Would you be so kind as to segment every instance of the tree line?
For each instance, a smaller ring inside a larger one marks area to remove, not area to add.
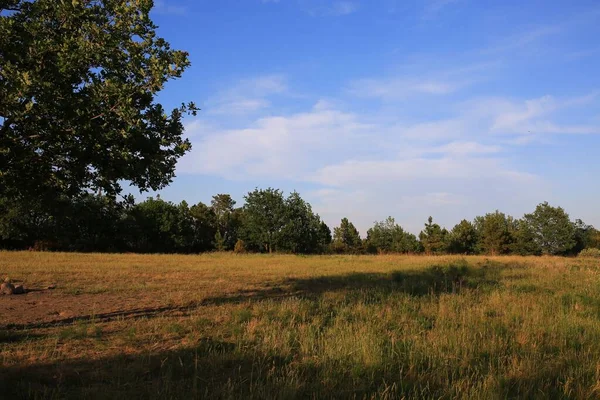
[[[136,203],[132,196],[126,196],[121,202],[112,197],[88,193],[54,202],[52,207],[0,198],[0,248],[61,251],[162,253],[198,253],[212,251],[221,251],[306,254],[367,254],[385,253],[466,254],[573,255],[586,248],[600,248],[600,232],[580,220],[572,221],[562,208],[543,203],[519,220],[498,211],[477,217],[473,221],[463,220],[450,230],[442,227],[429,218],[418,236],[406,231],[391,217],[374,224],[363,239],[352,222],[345,218],[332,231],[296,191],[286,197],[280,189],[255,189],[247,194],[240,208],[229,194],[216,194],[209,204],[199,203],[190,206],[186,201],[176,204],[157,197]]]
[[[246,194],[244,207],[236,207],[236,202],[227,194],[214,195],[209,205],[200,202],[191,206],[185,201],[177,204],[157,198],[151,198],[136,204],[132,196],[127,196],[120,202],[113,198],[89,193],[52,202],[52,208],[40,203],[15,201],[8,198],[0,198],[0,247],[6,249],[21,249],[96,252],[183,253],[197,253],[209,251],[268,252],[281,252],[303,254],[327,253],[332,240],[329,228],[296,191],[284,197],[282,191],[270,188],[262,190],[257,189]]]

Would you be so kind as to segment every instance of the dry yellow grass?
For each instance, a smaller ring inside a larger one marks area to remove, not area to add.
[[[0,393],[39,398],[312,398],[335,397],[368,398],[600,398],[600,265],[593,259],[494,257],[356,256],[310,256],[209,254],[197,256],[163,255],[127,255],[1,252],[0,275],[23,281],[27,288],[41,288],[56,282],[56,290],[35,292],[19,297],[0,297],[2,317]]]

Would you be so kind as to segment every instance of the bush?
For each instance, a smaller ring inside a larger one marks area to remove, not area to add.
[[[600,249],[596,248],[586,248],[579,253],[579,257],[599,258],[600,258]]]
[[[244,241],[240,239],[238,239],[234,247],[234,253],[239,254],[246,253],[246,246]]]

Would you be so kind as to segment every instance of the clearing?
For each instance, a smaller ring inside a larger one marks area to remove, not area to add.
[[[600,263],[594,259],[538,257],[314,256],[209,254],[194,256],[170,255],[37,253],[33,252],[0,252],[0,276],[23,282],[28,294],[0,297],[0,393],[7,398],[233,398],[488,398],[600,398]]]

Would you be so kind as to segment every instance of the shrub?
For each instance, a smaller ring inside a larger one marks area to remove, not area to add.
[[[579,257],[599,258],[600,258],[600,249],[596,248],[586,248],[579,253]]]
[[[246,246],[244,241],[240,239],[238,239],[234,247],[234,253],[239,254],[245,253],[246,251]]]

